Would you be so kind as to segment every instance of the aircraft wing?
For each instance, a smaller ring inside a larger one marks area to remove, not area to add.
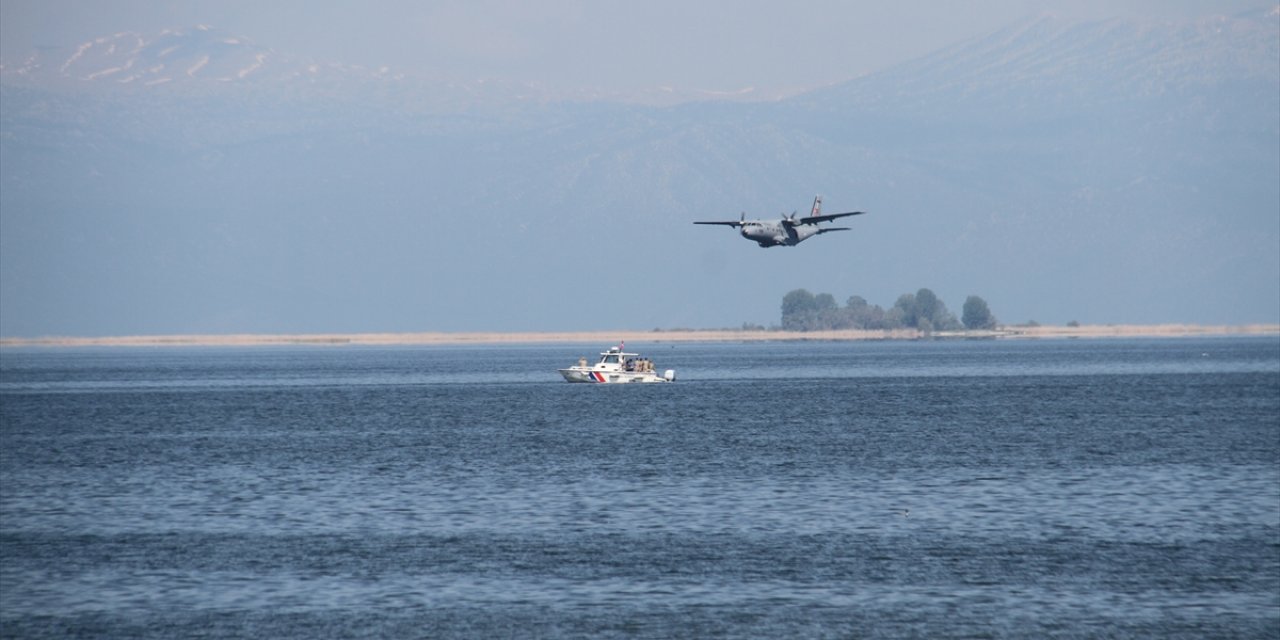
[[[742,226],[744,223],[741,221],[695,221],[694,224],[713,225],[723,225],[737,227]]]
[[[858,211],[851,212],[832,214],[828,214],[806,217],[798,219],[798,222],[802,224],[810,224],[826,222],[844,217],[864,214],[866,212]]]

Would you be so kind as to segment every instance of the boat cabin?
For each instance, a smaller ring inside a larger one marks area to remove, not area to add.
[[[630,372],[645,372],[654,370],[653,362],[646,358],[641,358],[638,353],[623,352],[619,347],[612,347],[608,351],[600,353],[601,357],[594,369],[599,370],[620,370]]]

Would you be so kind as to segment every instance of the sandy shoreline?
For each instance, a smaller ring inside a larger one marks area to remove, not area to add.
[[[277,335],[269,334],[185,335],[10,338],[0,339],[0,347],[167,346],[392,345],[541,344],[568,343],[593,343],[607,346],[624,339],[634,343],[695,342],[901,340],[919,339],[927,336],[915,330],[877,331],[848,330],[803,332],[744,330],[681,330],[659,331],[614,330],[609,331],[557,332],[445,332]],[[1115,325],[1008,327],[993,331],[933,333],[932,338],[999,338],[1003,339],[1242,336],[1280,336],[1280,325],[1204,325],[1167,324],[1163,325]]]

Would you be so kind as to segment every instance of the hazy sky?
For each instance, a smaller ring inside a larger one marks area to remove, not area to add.
[[[775,323],[783,294],[800,287],[889,307],[903,293],[930,286],[958,313],[965,294],[982,294],[1004,322],[1273,322],[1277,312],[1274,117],[1266,78],[1236,88],[1189,83],[1194,104],[1127,99],[1093,105],[1078,118],[1040,118],[1010,109],[1022,126],[1052,124],[1030,139],[1024,133],[957,129],[938,144],[905,126],[852,143],[855,128],[824,139],[821,121],[795,139],[741,118],[716,128],[717,108],[615,113],[517,139],[460,126],[455,139],[414,138],[361,121],[360,135],[346,135],[341,103],[297,136],[274,109],[294,108],[288,101],[254,103],[265,115],[241,113],[239,101],[213,101],[190,122],[172,110],[151,130],[107,135],[82,128],[143,120],[76,113],[62,126],[18,126],[5,133],[5,150],[3,312],[11,335],[464,330],[561,330],[630,327],[717,327]],[[293,0],[0,0],[0,51],[7,63],[43,46],[69,47],[130,30],[145,36],[203,24],[288,55],[321,62],[385,66],[404,74],[543,83],[551,94],[589,88],[622,93],[668,86],[681,91],[753,89],[767,96],[845,82],[1048,13],[1068,24],[1112,18],[1170,22],[1275,7],[1274,0],[1035,0],[844,2],[503,0],[332,2]],[[690,220],[771,214],[805,207],[815,193],[827,194],[829,210],[867,210],[851,232],[793,249],[759,250],[730,233],[692,227]],[[655,271],[583,269],[579,257],[602,233],[625,237],[659,256]],[[1108,77],[1105,62],[1062,90],[1103,92],[1132,79],[1123,64]],[[1038,146],[1090,121],[1123,139],[1087,137],[1078,144]],[[564,298],[596,299],[619,317],[564,315]],[[221,143],[224,130],[244,131],[255,144]],[[1200,32],[1179,28],[1121,30],[1125,34]],[[439,277],[467,261],[466,279]],[[1052,96],[1022,103],[1064,108]],[[928,105],[953,120],[955,104]],[[997,135],[993,144],[967,145],[979,135]],[[1146,119],[1153,127],[1105,128]],[[743,131],[758,137],[741,144],[729,138]],[[1112,55],[1104,41],[1091,61]],[[485,224],[456,224],[470,213]],[[645,122],[663,123],[648,138]]]
[[[208,24],[274,49],[322,61],[392,67],[404,71],[531,81],[562,89],[589,87],[617,90],[670,86],[681,89],[734,90],[750,87],[768,91],[808,88],[860,76],[1045,11],[1069,19],[1098,19],[1116,16],[1181,17],[1235,12],[1268,3],[1255,0],[986,0],[975,3],[905,0],[895,2],[715,0],[692,2],[685,0],[542,0],[534,3],[515,0],[397,0],[334,2],[303,0],[227,0],[203,2],[184,0],[0,0],[0,53],[8,60],[41,45],[64,45],[122,31],[157,32],[165,28]]]

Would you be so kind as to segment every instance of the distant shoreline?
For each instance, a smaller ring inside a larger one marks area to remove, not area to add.
[[[628,330],[561,332],[446,332],[323,334],[238,334],[10,338],[0,339],[0,347],[79,347],[94,346],[125,347],[203,346],[362,345],[458,345],[592,343],[607,345],[626,340],[638,343],[689,342],[842,341],[871,340],[962,339],[1113,338],[1155,337],[1280,336],[1280,324],[1217,325],[1162,324],[1153,325],[1015,326],[985,331],[936,332],[928,334],[915,330],[847,330],[802,332],[758,330]]]

